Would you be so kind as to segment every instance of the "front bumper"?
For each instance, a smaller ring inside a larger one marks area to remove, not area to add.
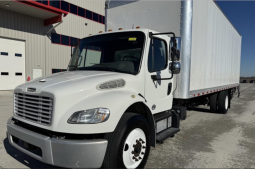
[[[30,156],[42,162],[56,166],[71,168],[97,168],[101,167],[105,154],[108,142],[108,141],[103,139],[79,140],[67,140],[51,138],[34,132],[23,128],[19,126],[14,124],[10,117],[7,123],[7,136],[9,141],[11,145]],[[17,138],[26,142],[41,149],[41,155],[38,155],[31,152],[20,146],[13,141],[16,137]]]

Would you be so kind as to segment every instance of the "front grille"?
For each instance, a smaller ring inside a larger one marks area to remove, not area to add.
[[[22,118],[38,123],[46,125],[50,125],[51,123],[53,108],[53,99],[48,97],[42,96],[30,95],[18,93],[15,93],[14,102],[14,114]]]

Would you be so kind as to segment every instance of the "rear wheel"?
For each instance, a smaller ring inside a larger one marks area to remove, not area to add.
[[[218,102],[219,112],[225,114],[227,113],[229,106],[229,96],[228,91],[222,91],[219,93]]]
[[[147,161],[150,150],[150,137],[149,126],[147,120],[142,116],[138,114],[131,113],[124,114],[114,132],[105,135],[105,137],[108,141],[108,145],[103,165],[104,168],[144,168]]]
[[[215,93],[211,95],[210,98],[210,110],[212,113],[216,113],[218,109],[218,104],[217,106],[218,98],[218,93]]]

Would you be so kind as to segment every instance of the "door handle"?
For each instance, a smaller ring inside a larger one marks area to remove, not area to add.
[[[172,83],[170,83],[168,85],[168,89],[167,94],[168,96],[171,92],[172,86]]]

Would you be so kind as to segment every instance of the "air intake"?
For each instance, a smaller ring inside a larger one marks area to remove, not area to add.
[[[122,79],[116,79],[118,80],[114,80],[102,83],[97,86],[97,89],[100,90],[106,90],[120,88],[125,86],[125,81]]]

